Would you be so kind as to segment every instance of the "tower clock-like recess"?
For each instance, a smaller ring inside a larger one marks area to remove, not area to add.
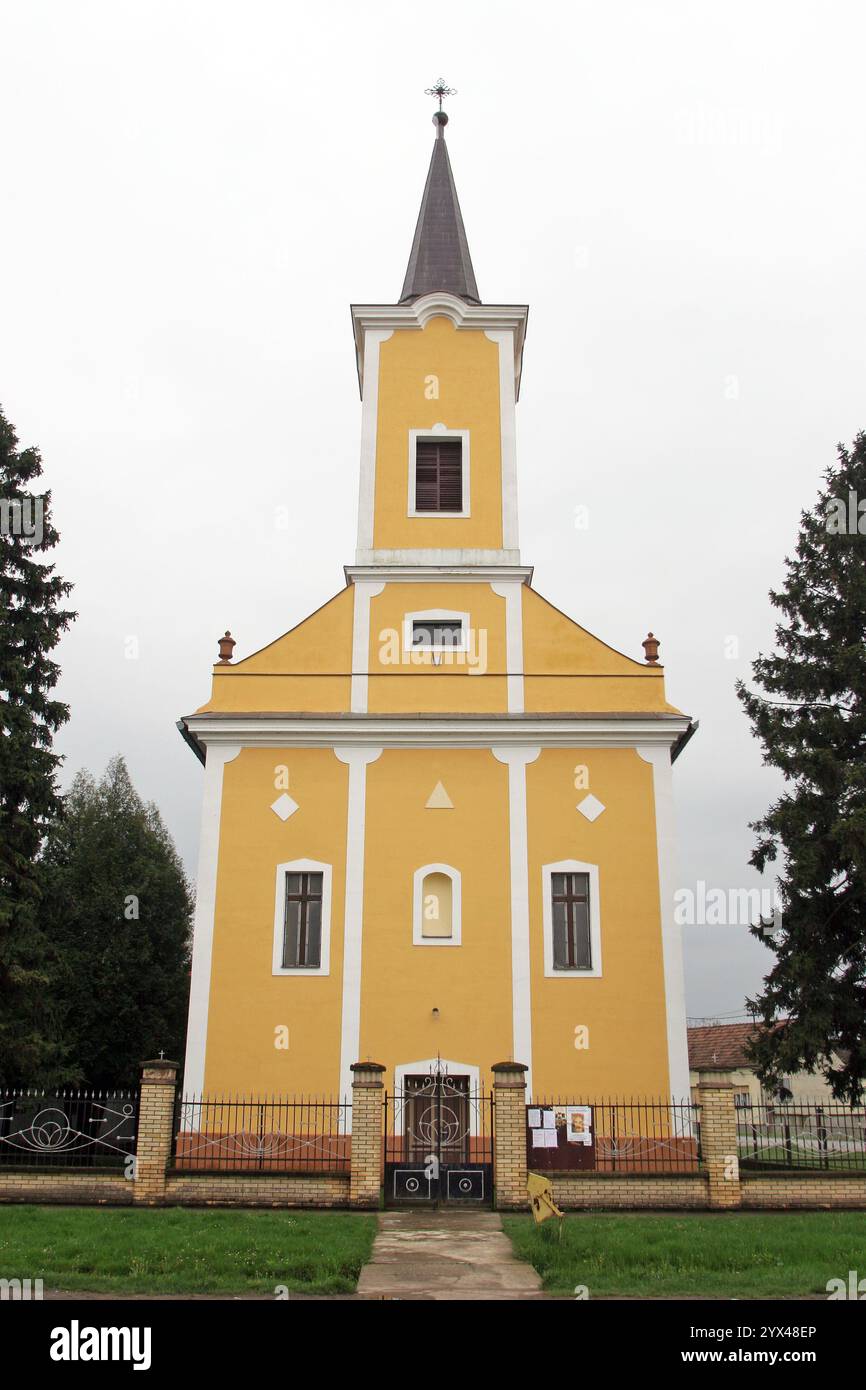
[[[539,595],[519,551],[515,421],[527,320],[525,304],[484,303],[479,292],[446,143],[445,84],[439,82],[434,144],[403,285],[397,302],[351,306],[362,405],[357,550],[338,594],[260,651],[235,659],[232,634],[222,637],[209,701],[179,725],[205,768],[185,1089],[190,1092],[349,1094],[352,1063],[370,1056],[386,1066],[386,1085],[411,1092],[425,1076],[446,1074],[456,1096],[490,1084],[492,1063],[510,1057],[528,1066],[530,1093],[689,1095],[680,934],[673,914],[674,836],[671,767],[695,726],[666,700],[657,637],[646,637],[640,659],[615,651]],[[635,621],[636,651],[647,617]]]

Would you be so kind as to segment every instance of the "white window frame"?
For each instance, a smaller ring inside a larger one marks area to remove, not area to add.
[[[471,515],[470,480],[470,431],[449,429],[443,424],[436,423],[431,429],[414,429],[409,431],[408,460],[408,505],[407,516],[434,520],[438,519],[451,520],[467,518]],[[437,440],[443,438],[458,438],[462,440],[461,462],[462,468],[462,511],[445,511],[417,510],[416,505],[416,445],[419,440]]]
[[[275,905],[272,974],[276,976],[316,977],[330,975],[331,902],[332,898],[332,865],[304,858],[279,864],[276,869]],[[306,967],[286,967],[282,966],[285,907],[285,875],[290,872],[320,872],[322,876],[322,898],[320,966],[316,968]]]
[[[427,947],[453,947],[462,945],[462,888],[460,871],[450,865],[441,863],[431,863],[417,869],[414,874],[413,883],[413,945]],[[435,872],[442,873],[452,881],[452,933],[450,937],[424,937],[423,932],[423,883],[426,876]]]
[[[599,882],[599,870],[597,865],[574,860],[564,860],[542,866],[544,971],[545,977],[570,980],[602,978],[601,922]],[[563,970],[554,968],[552,888],[552,875],[560,872],[569,873],[586,873],[589,878],[589,895],[590,943],[592,968],[588,970],[572,969]]]
[[[455,652],[467,653],[469,649],[470,633],[470,613],[440,609],[427,610],[405,613],[403,617],[403,647],[404,655],[414,651],[438,653]],[[413,645],[413,626],[416,621],[434,623],[441,621],[459,621],[461,625],[461,641],[457,644],[439,644],[433,643],[421,645]]]

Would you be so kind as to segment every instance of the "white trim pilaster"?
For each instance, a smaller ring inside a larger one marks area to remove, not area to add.
[[[677,923],[674,910],[675,878],[675,824],[673,804],[672,773],[669,750],[658,746],[639,745],[636,749],[639,756],[652,767],[654,791],[660,909],[668,1048],[669,1082],[671,1097],[676,1100],[686,1100],[690,1094],[686,1010],[681,926]]]
[[[526,766],[540,755],[540,747],[509,747],[494,746],[491,750],[497,759],[508,767],[509,783],[509,823],[512,971],[513,1059],[526,1065],[527,1096],[532,1096],[532,1040],[530,935]]]
[[[382,749],[373,747],[334,747],[335,756],[349,767],[345,885],[340,1066],[340,1096],[351,1094],[352,1077],[351,1065],[359,1059],[360,1036],[361,988],[366,803],[366,767],[380,756]]]
[[[523,601],[523,583],[516,581],[491,583],[491,590],[506,601],[506,657],[508,714],[522,714],[524,710]]]
[[[487,338],[499,345],[501,481],[502,495],[502,548],[517,553],[519,549],[516,443],[515,377],[514,368],[514,334],[512,329],[487,330],[485,334]]]
[[[366,333],[363,346],[363,365],[359,374],[363,384],[362,401],[361,446],[357,548],[359,560],[373,549],[377,433],[380,345],[393,335],[393,328],[371,328]]]
[[[359,580],[354,583],[352,666],[350,701],[352,714],[366,714],[368,702],[368,685],[370,630],[370,607],[371,599],[381,593],[385,587],[384,581]]]
[[[183,1086],[185,1095],[201,1095],[204,1085],[206,1049],[211,978],[222,795],[225,765],[241,752],[241,743],[224,743],[208,748],[205,769],[199,845],[187,1038]]]

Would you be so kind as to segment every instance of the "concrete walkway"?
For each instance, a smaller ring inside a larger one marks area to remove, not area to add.
[[[365,1299],[424,1300],[518,1300],[543,1298],[540,1278],[530,1265],[517,1260],[496,1212],[407,1210],[382,1213],[370,1261],[362,1270],[358,1287],[358,1297]]]

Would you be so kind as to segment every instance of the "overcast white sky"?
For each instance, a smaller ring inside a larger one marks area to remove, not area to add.
[[[752,885],[749,825],[777,791],[732,691],[774,626],[767,598],[836,445],[866,426],[863,335],[866,138],[862,74],[866,13],[858,3],[662,0],[658,3],[322,3],[6,0],[0,3],[4,209],[0,224],[0,401],[24,443],[41,446],[62,540],[57,559],[81,616],[59,650],[72,719],[59,741],[68,778],[123,751],[140,792],[158,803],[193,873],[203,772],[173,725],[207,697],[217,635],[230,626],[243,656],[293,625],[337,590],[354,551],[360,416],[348,303],[393,301],[400,291],[432,142],[428,86],[441,74],[451,83],[449,146],[482,298],[531,304],[518,432],[522,552],[540,592],[613,645],[636,656],[648,627],[660,635],[670,698],[702,724],[676,768],[682,887]],[[741,926],[686,928],[688,1012],[694,1016],[737,1013],[772,959]],[[288,531],[274,525],[282,506],[292,508]],[[587,530],[573,524],[579,506],[590,509]]]

